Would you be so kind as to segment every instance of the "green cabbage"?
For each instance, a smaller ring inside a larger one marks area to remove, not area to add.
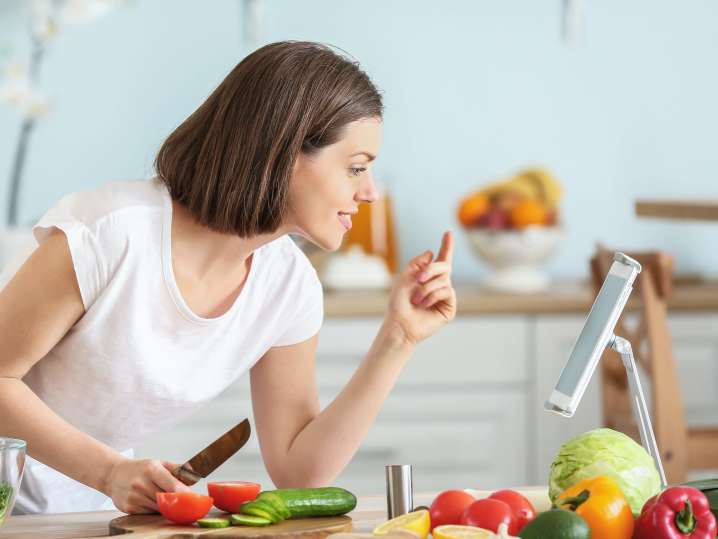
[[[549,478],[549,496],[552,503],[566,489],[585,479],[598,476],[608,476],[615,480],[627,499],[634,514],[638,515],[647,499],[658,493],[661,487],[659,474],[651,457],[644,448],[625,434],[606,428],[600,428],[588,432],[570,440],[562,445],[551,466]]]

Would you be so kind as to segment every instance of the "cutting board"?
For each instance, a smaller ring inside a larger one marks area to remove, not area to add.
[[[151,515],[129,515],[113,519],[110,523],[110,535],[131,534],[130,539],[192,539],[204,536],[241,539],[255,538],[268,539],[323,539],[331,534],[351,531],[353,526],[351,518],[346,516],[299,519],[286,520],[277,524],[263,527],[233,526],[218,529],[208,528],[200,528],[196,526],[173,524],[158,514]],[[209,514],[208,517],[227,517],[226,513]]]

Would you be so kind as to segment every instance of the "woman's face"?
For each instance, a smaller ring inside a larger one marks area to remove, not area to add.
[[[301,153],[295,164],[289,187],[289,207],[286,223],[291,233],[298,233],[324,250],[338,250],[346,230],[351,229],[351,216],[357,212],[360,203],[374,201],[377,195],[372,176],[371,162],[378,153],[381,137],[381,120],[377,118],[366,118],[348,124],[345,129],[344,137],[334,144],[325,147],[312,157]]]

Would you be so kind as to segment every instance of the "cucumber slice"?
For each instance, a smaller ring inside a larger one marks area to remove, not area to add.
[[[271,505],[257,500],[242,504],[240,511],[241,514],[250,515],[260,517],[269,520],[273,523],[279,523],[284,519],[275,511]]]
[[[287,507],[282,498],[275,493],[270,491],[263,491],[257,496],[256,501],[261,501],[271,506],[278,515],[284,519],[291,518],[292,514]]]
[[[230,526],[230,520],[223,518],[204,518],[197,521],[198,526],[204,528],[224,528]]]
[[[240,514],[231,514],[230,517],[231,523],[232,525],[255,526],[265,526],[273,524],[270,520],[256,516]]]

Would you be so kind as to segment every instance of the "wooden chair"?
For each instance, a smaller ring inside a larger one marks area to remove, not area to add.
[[[668,253],[656,252],[626,253],[642,265],[642,271],[635,282],[631,301],[616,327],[615,334],[630,340],[637,361],[647,376],[642,377],[643,386],[651,396],[651,418],[668,483],[685,482],[689,470],[718,468],[718,428],[695,428],[687,427],[676,364],[673,354],[667,314],[667,300],[672,290],[673,259]],[[605,425],[630,435],[640,443],[640,437],[634,419],[625,371],[619,355],[608,349],[601,360],[603,412]],[[599,246],[595,255],[591,260],[591,272],[594,289],[597,293],[609,270],[613,259],[613,252]],[[628,328],[624,320],[626,311],[637,314],[638,323],[635,329]]]

